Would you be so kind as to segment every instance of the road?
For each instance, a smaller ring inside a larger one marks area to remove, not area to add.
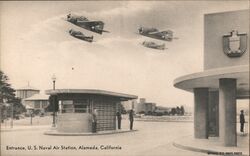
[[[89,136],[51,136],[42,134],[47,130],[46,125],[43,129],[39,128],[35,129],[35,125],[33,125],[34,129],[20,130],[1,132],[1,154],[4,156],[10,155],[15,156],[42,156],[53,155],[60,156],[64,155],[77,156],[108,155],[115,156],[119,155],[144,156],[150,155],[157,156],[164,155],[175,156],[201,156],[206,154],[192,152],[178,149],[172,145],[173,141],[183,137],[192,135],[193,131],[193,124],[190,122],[141,122],[137,121],[134,128],[139,131],[133,132],[107,135]],[[129,125],[128,120],[122,120],[122,129],[128,129]],[[7,150],[6,147],[24,147],[26,150]],[[81,144],[83,148],[96,146],[99,149],[78,149]],[[101,149],[101,146],[104,147],[110,148],[110,146],[120,148],[118,149]],[[62,149],[63,146],[68,147],[67,151]],[[32,150],[28,150],[28,146],[32,146]],[[37,149],[33,149],[35,145]],[[38,149],[43,146],[44,148]]]

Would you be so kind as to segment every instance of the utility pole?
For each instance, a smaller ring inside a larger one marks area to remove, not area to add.
[[[55,96],[51,95],[53,96],[53,118],[52,127],[56,127],[55,120]],[[55,86],[56,78],[54,74],[53,74],[52,78],[53,84],[53,90],[55,90]]]

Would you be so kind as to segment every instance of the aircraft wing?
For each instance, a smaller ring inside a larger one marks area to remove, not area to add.
[[[79,21],[78,20],[77,25],[86,29],[97,33],[102,34],[102,32],[109,32],[104,30],[103,31],[104,25],[105,24],[101,21]]]
[[[87,37],[83,35],[79,35],[77,34],[73,36],[77,37],[81,37],[83,38]]]
[[[103,27],[104,23],[101,21],[77,21],[77,23],[89,26],[93,26],[102,25]]]
[[[148,32],[148,34],[152,35],[161,34],[161,32],[157,31],[153,31],[155,32]]]
[[[165,31],[160,31],[162,32],[157,31],[153,32],[149,32],[148,34],[153,35],[168,35],[172,36],[173,35],[173,31],[169,30]]]

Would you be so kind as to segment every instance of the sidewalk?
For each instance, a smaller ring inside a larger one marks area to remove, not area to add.
[[[218,137],[211,137],[208,139],[194,139],[194,137],[193,136],[189,136],[175,140],[173,143],[174,146],[178,148],[191,151],[204,153],[208,154],[219,155],[241,155],[248,156],[249,154],[249,137],[248,135],[244,136],[240,136],[238,133],[237,138],[237,147],[227,147],[223,146]]]
[[[12,127],[8,126],[1,125],[1,132],[4,132],[17,131],[33,130],[42,130],[48,129],[52,126],[50,125],[31,125],[27,126],[15,125],[11,128]]]

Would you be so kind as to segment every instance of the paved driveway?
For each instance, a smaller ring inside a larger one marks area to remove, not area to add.
[[[128,155],[141,156],[150,155],[154,156],[163,155],[177,156],[180,155],[187,156],[204,155],[202,154],[178,149],[171,144],[176,139],[183,137],[192,135],[193,131],[193,124],[185,122],[135,122],[135,127],[138,131],[131,133],[126,133],[106,135],[90,136],[49,136],[43,134],[46,129],[46,125],[42,130],[41,128],[33,129],[21,130],[2,132],[1,135],[1,145],[2,155],[12,155],[21,156],[26,155],[35,156],[58,155],[56,156],[68,155],[72,156],[79,155],[83,156],[84,155],[88,156],[95,155],[110,155],[114,156],[121,155]],[[128,129],[129,125],[127,120],[122,120],[122,129]],[[12,149],[6,150],[7,146],[12,147],[24,147],[26,150],[16,150]],[[28,147],[32,147],[32,149],[28,151]],[[118,149],[110,149],[115,146]],[[106,149],[101,149],[101,147],[106,147]],[[62,147],[68,148],[63,150]],[[78,149],[81,145],[82,149]],[[94,148],[92,149],[85,149],[87,148]]]

